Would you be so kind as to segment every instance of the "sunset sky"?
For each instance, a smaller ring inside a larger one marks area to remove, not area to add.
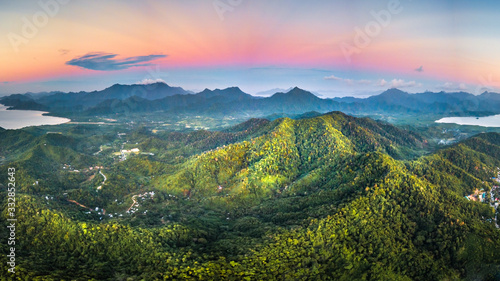
[[[435,91],[466,91],[477,94],[486,90],[500,91],[500,3],[496,1],[466,1],[382,0],[378,1],[226,0],[116,1],[40,0],[36,1],[0,1],[0,95],[26,92],[100,90],[116,83],[127,84],[161,81],[193,91],[238,86],[244,91],[252,94],[271,89],[298,86],[326,97],[341,96],[367,96],[394,87],[410,92]]]

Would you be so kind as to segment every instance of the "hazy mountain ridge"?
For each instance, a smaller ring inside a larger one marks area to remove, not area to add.
[[[327,99],[320,98],[310,92],[296,87],[285,93],[280,92],[268,97],[255,97],[245,93],[237,87],[211,90],[207,89],[195,94],[186,91],[179,87],[171,87],[164,83],[156,83],[148,85],[114,85],[101,91],[73,93],[56,93],[37,97],[31,94],[21,95],[17,94],[1,98],[0,102],[14,109],[28,109],[47,110],[55,114],[102,115],[120,113],[144,112],[155,111],[175,113],[207,115],[234,115],[260,117],[272,114],[301,114],[313,111],[324,113],[337,110],[351,114],[439,114],[462,115],[487,115],[500,113],[500,94],[486,92],[477,96],[463,92],[450,93],[442,92],[428,92],[412,94],[396,89],[390,89],[378,95],[362,99],[350,97]]]
[[[139,84],[127,85],[115,84],[101,91],[83,92],[71,92],[67,93],[59,92],[44,93],[39,95],[30,93],[22,95],[11,95],[0,99],[2,101],[6,102],[5,105],[11,106],[15,109],[21,106],[25,109],[30,109],[26,104],[30,102],[34,104],[38,104],[52,111],[58,111],[85,110],[95,106],[102,102],[110,100],[124,100],[133,97],[138,97],[147,100],[155,100],[164,98],[168,96],[179,95],[186,95],[192,93],[179,87],[171,87],[165,83],[158,82],[151,84]]]

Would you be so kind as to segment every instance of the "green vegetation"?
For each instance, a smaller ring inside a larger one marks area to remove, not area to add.
[[[335,112],[310,118],[254,119],[220,131],[201,130],[189,132],[156,131],[156,124],[118,124],[111,126],[61,124],[57,129],[63,134],[46,134],[43,128],[0,132],[0,153],[7,163],[1,167],[0,180],[2,187],[2,225],[7,223],[6,197],[7,167],[16,167],[16,214],[18,219],[16,249],[16,277],[21,280],[497,280],[500,276],[500,232],[495,225],[495,211],[487,204],[469,201],[463,197],[478,189],[491,190],[500,165],[500,133],[484,133],[435,151],[425,136],[384,123]],[[2,278],[10,278],[6,268],[8,245],[1,242]],[[120,150],[138,148],[141,153],[127,155],[124,161]],[[0,229],[0,240],[7,241],[8,229]]]

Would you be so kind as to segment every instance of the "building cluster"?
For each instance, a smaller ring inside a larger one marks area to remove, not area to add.
[[[123,149],[125,150],[121,150],[122,155],[123,154],[128,153],[126,154],[134,153],[138,153],[141,151],[137,148],[132,148],[134,149],[127,150]]]
[[[132,204],[128,210],[127,209],[126,213],[132,214],[139,210],[140,205],[137,199],[138,198],[142,201],[143,201],[149,198],[149,199],[153,199],[155,194],[154,190],[149,192],[145,192],[145,193],[132,196],[133,203]],[[145,214],[147,213],[147,209],[144,213]]]
[[[478,190],[480,189],[476,189],[473,194],[471,194],[464,197],[466,198],[470,201],[480,202],[484,202],[486,199],[487,193],[483,190],[485,189]]]
[[[87,172],[97,170],[104,169],[104,167],[102,166],[97,165],[95,166],[90,166],[82,170],[83,172]],[[76,169],[69,164],[63,164],[62,169],[71,172],[80,172],[80,170]]]

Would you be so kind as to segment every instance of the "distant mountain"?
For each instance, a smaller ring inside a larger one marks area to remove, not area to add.
[[[384,104],[382,103],[390,104],[394,103],[399,104],[401,104],[409,100],[411,100],[411,95],[408,93],[395,88],[392,88],[380,94],[381,95],[372,96],[366,99],[368,101],[376,101],[377,103]]]
[[[175,113],[202,114],[211,115],[224,115],[229,114],[247,116],[263,116],[275,113],[300,114],[310,111],[318,111],[325,112],[333,108],[331,105],[334,101],[321,99],[311,93],[298,88],[295,88],[286,93],[277,93],[271,97],[265,98],[257,98],[245,93],[236,87],[232,87],[222,90],[218,89],[212,90],[206,89],[199,93],[192,95],[177,95],[154,101],[150,101],[138,98],[131,98],[124,100],[106,100],[95,107],[86,111],[85,114],[102,114],[111,113],[159,111]]]
[[[15,94],[10,96],[2,97],[1,100],[2,104],[9,106],[16,109],[21,109],[42,110],[46,110],[49,108],[45,106],[34,101],[35,100],[28,95]]]
[[[284,93],[283,92],[277,93],[270,97],[258,100],[256,109],[267,114],[277,113],[296,114],[300,114],[311,111],[325,112],[337,109],[336,102],[329,100],[320,98],[310,92],[301,89],[296,87],[288,92]]]
[[[17,94],[1,98],[0,102],[15,109],[24,109],[49,110],[52,112],[68,112],[83,111],[96,106],[102,102],[112,100],[124,100],[133,97],[138,97],[147,100],[153,100],[162,99],[169,96],[178,95],[186,95],[191,93],[179,87],[173,87],[161,82],[150,84],[145,85],[141,84],[126,85],[116,84],[110,87],[100,91],[86,92],[71,92],[67,93],[59,92],[36,94],[29,93],[22,95]]]
[[[16,109],[26,109],[45,110],[55,114],[66,116],[81,115],[102,115],[119,113],[144,112],[162,112],[175,114],[222,115],[262,117],[274,114],[283,115],[298,115],[313,111],[321,113],[337,111],[360,115],[429,114],[466,116],[500,114],[500,94],[486,92],[478,96],[463,92],[427,92],[415,94],[411,94],[398,89],[390,89],[378,95],[365,98],[346,97],[342,98],[324,99],[308,91],[295,87],[288,91],[278,92],[269,97],[257,97],[247,94],[237,87],[211,90],[207,89],[195,94],[178,87],[171,87],[163,82],[147,85],[124,85],[116,84],[101,91],[72,93],[57,92],[43,95],[23,94],[11,95],[0,99],[0,103]]]
[[[498,102],[499,100],[500,102],[500,94],[488,92],[485,92],[478,96],[478,99],[482,100],[489,101],[493,100]]]
[[[276,88],[264,91],[258,92],[254,95],[259,96],[266,97],[274,95],[275,93],[284,92],[288,92],[292,90],[294,88],[292,87],[291,87],[287,89],[280,88]]]
[[[451,93],[443,92],[428,92],[412,94],[396,89],[390,89],[378,95],[369,97],[365,99],[351,98],[345,100],[341,99],[333,99],[344,104],[351,104],[344,106],[346,112],[355,113],[365,112],[378,113],[401,113],[424,114],[441,114],[460,115],[495,114],[500,113],[500,94],[492,93],[476,96],[469,93],[461,92],[455,92]]]
[[[332,98],[332,100],[342,103],[353,103],[357,101],[359,99],[354,97],[348,96],[346,97],[338,97]]]
[[[183,89],[179,87],[172,87],[162,82],[158,82],[151,84],[142,84],[126,85],[116,84],[112,86],[101,91],[92,92],[86,95],[85,99],[90,100],[115,99],[125,99],[134,96],[140,97],[149,100],[155,100],[164,98],[168,96],[189,94]]]
[[[35,93],[29,92],[25,94],[24,95],[28,96],[34,99],[40,98],[46,96],[52,95],[60,93],[64,93],[60,91],[52,91],[50,92],[39,92]]]
[[[321,99],[309,92],[301,89],[297,87],[294,87],[293,89],[285,93],[283,92],[277,93],[270,97],[270,100],[277,102],[298,103],[298,102],[313,103],[317,102]]]
[[[212,90],[206,89],[201,92],[196,94],[196,96],[202,98],[206,99],[210,99],[214,98],[219,100],[230,101],[234,101],[250,99],[254,98],[254,97],[250,95],[243,92],[240,88],[236,87],[229,87],[231,88],[221,89],[223,90],[219,89]]]

